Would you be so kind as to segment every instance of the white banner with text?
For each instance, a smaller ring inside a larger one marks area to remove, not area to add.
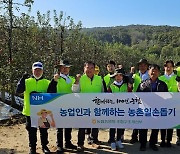
[[[35,93],[31,94],[30,100],[31,104],[31,123],[32,127],[38,127],[47,128],[51,127],[62,128],[122,128],[143,129],[147,128],[151,129],[155,129],[180,128],[180,93],[158,92],[148,92],[144,93],[143,92],[139,93],[75,93],[71,94],[41,93]]]

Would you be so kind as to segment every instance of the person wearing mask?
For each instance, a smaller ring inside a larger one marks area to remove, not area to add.
[[[70,67],[73,65],[70,65],[69,61],[65,60],[55,67],[59,68],[59,74],[55,74],[53,80],[52,78],[50,85],[49,83],[48,92],[51,93],[61,93],[65,94],[72,93],[72,86],[75,80],[74,77],[70,76],[69,77]],[[63,144],[63,128],[57,128],[57,154],[63,153],[64,151]],[[76,146],[72,144],[71,140],[72,136],[71,137],[72,128],[66,128],[64,129],[65,131],[65,148],[70,149],[77,149],[77,147]]]
[[[22,114],[26,116],[26,130],[28,131],[29,143],[30,150],[30,154],[36,154],[37,133],[37,128],[31,127],[31,121],[30,114],[31,116],[30,105],[30,94],[33,93],[46,93],[49,85],[50,81],[44,78],[43,75],[43,64],[40,62],[34,62],[32,66],[32,77],[28,77],[27,73],[26,75],[25,73],[18,83],[17,86],[16,92],[17,94],[24,93],[24,104]],[[39,128],[40,132],[40,136],[42,148],[43,152],[46,154],[50,153],[50,151],[48,147],[47,148],[48,140],[48,131],[47,133],[48,128]]]
[[[95,70],[95,65],[93,62],[89,61],[84,63],[84,74],[81,76],[79,73],[76,77],[76,80],[72,87],[73,92],[78,93],[78,92],[83,93],[100,93],[104,91],[103,83],[102,80],[101,76],[96,75],[94,74]],[[79,151],[83,151],[84,149],[85,132],[85,128],[79,128],[78,135],[78,145],[77,150]],[[96,148],[99,148],[99,145],[100,143],[98,139],[98,128],[93,128],[92,127],[90,136],[91,140],[91,145]]]
[[[160,67],[158,65],[154,64],[153,64],[149,66],[148,74],[150,79],[148,79],[144,81],[142,81],[138,87],[137,92],[168,92],[168,88],[165,82],[162,81],[158,79],[160,72]],[[158,138],[158,134],[159,130],[157,129],[152,129],[150,137],[149,144],[150,148],[154,151],[158,151],[157,142]],[[148,129],[139,129],[139,135],[140,147],[140,151],[144,151],[146,150],[147,136]]]
[[[115,73],[111,76],[115,77],[115,81],[112,83],[108,89],[108,92],[114,93],[127,92],[128,92],[128,82],[127,84],[124,80],[125,72],[123,69],[117,69]],[[109,134],[109,138],[110,137],[108,142],[112,143],[111,144],[111,150],[115,151],[117,146],[119,149],[123,149],[124,147],[122,143],[121,137],[125,134],[124,133],[125,129],[119,129],[121,128],[114,129],[116,128],[110,128]],[[115,138],[115,132],[117,136],[115,141]]]
[[[173,73],[174,67],[174,62],[171,60],[167,60],[164,64],[164,75],[163,75],[159,77],[159,80],[164,81],[167,85],[169,93],[170,92],[178,92],[178,87],[176,79],[177,75]],[[173,134],[173,129],[161,129],[161,140],[162,140],[160,144],[161,147],[171,147],[172,136]],[[167,143],[166,141],[167,139]]]
[[[138,73],[132,74],[133,84],[133,90],[131,91],[136,92],[138,87],[141,82],[146,80],[149,79],[148,70],[149,63],[148,62],[146,59],[140,59],[140,60],[137,65],[138,65],[138,70],[140,71],[136,72]],[[138,135],[139,131],[138,129],[134,129],[132,134],[131,137],[132,137],[130,141],[131,144],[133,144],[137,142],[138,142]],[[134,68],[132,68],[131,72],[134,72]]]

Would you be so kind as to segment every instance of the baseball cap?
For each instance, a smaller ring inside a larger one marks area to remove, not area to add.
[[[39,68],[43,70],[43,64],[40,62],[35,62],[34,64],[33,62],[32,69],[34,69]]]

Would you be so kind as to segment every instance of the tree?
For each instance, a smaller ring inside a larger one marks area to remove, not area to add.
[[[15,102],[14,93],[14,82],[13,77],[14,73],[13,70],[13,66],[12,62],[13,62],[12,54],[12,50],[13,40],[12,42],[13,36],[13,28],[16,26],[13,23],[13,16],[14,18],[13,11],[13,6],[16,5],[22,5],[30,7],[33,2],[32,0],[25,0],[24,3],[24,4],[17,3],[12,0],[1,0],[0,3],[2,5],[1,9],[3,8],[5,11],[7,15],[5,18],[6,22],[4,26],[6,27],[8,33],[7,38],[8,55],[9,55],[7,61],[9,65],[6,68],[8,69],[2,72],[6,72],[8,75],[7,74],[7,79],[9,82],[9,86],[7,87],[11,94],[11,99],[12,103],[11,105]],[[4,85],[4,82],[6,79],[4,75],[2,80]],[[4,91],[4,88],[1,90]],[[17,10],[17,7],[16,8]],[[3,73],[2,74],[3,76]]]

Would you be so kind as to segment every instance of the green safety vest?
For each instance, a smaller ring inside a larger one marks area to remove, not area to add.
[[[107,89],[114,81],[114,78],[112,78],[111,79],[110,74],[106,74],[108,75],[104,76],[104,80],[106,84]]]
[[[107,86],[110,80],[110,74],[106,74],[108,75],[104,76],[104,80],[106,84],[106,86]]]
[[[112,93],[124,92],[128,92],[128,88],[127,83],[123,83],[120,87],[120,88],[117,86],[113,84],[110,85],[110,86]]]
[[[141,82],[142,81],[140,76],[139,73],[133,74],[133,77],[132,77],[134,80],[133,86],[133,90],[131,91],[136,92],[138,88],[138,87]]]
[[[169,93],[170,92],[178,92],[178,88],[176,79],[177,75],[174,75],[168,79],[168,78],[165,77],[165,75],[163,75],[159,77],[159,80],[164,81],[167,85]]]
[[[67,81],[61,77],[59,78],[57,82],[58,82],[57,85],[57,93],[72,93],[72,88],[71,90],[73,83],[74,85],[75,79],[73,77],[69,76],[69,77],[71,80],[71,82],[69,83],[65,82]]]
[[[101,76],[95,75],[94,76],[92,80],[85,74],[82,76],[81,75],[80,82],[80,92],[83,93],[95,93],[102,92],[102,80]]]
[[[46,79],[37,80],[34,78],[29,78],[25,80],[25,84],[24,99],[24,104],[22,114],[28,116],[30,116],[30,93],[33,92],[46,93],[49,85],[50,81]]]

